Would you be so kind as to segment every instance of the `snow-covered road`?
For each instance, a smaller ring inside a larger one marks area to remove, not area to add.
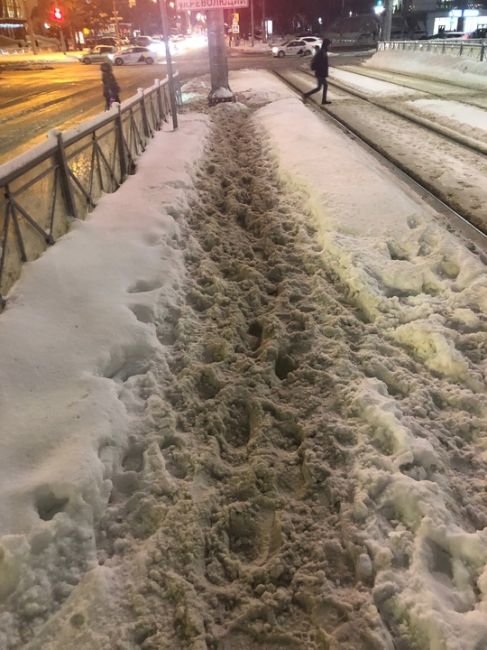
[[[350,139],[312,113],[270,74],[235,73],[232,83],[242,103],[215,108],[211,120],[191,112],[182,118],[179,133],[160,133],[141,160],[139,171],[113,195],[105,197],[91,216],[25,271],[0,319],[1,368],[0,507],[0,648],[42,649],[263,650],[270,648],[358,650],[366,649],[477,650],[487,645],[486,352],[487,273],[480,259],[464,241],[447,232],[430,208]],[[189,109],[199,106],[207,91],[201,81],[185,88]],[[192,178],[186,160],[197,161]]]

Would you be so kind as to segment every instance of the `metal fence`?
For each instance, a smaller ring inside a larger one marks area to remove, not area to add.
[[[436,40],[400,41],[382,41],[378,43],[377,50],[396,50],[426,52],[434,54],[445,54],[455,56],[464,56],[478,62],[486,61],[487,55],[487,45],[485,41],[477,40],[457,40],[453,41],[446,39],[440,39]]]
[[[139,89],[138,94],[107,112],[85,122],[66,132],[52,131],[45,142],[0,167],[0,311],[5,303],[4,296],[20,274],[23,262],[34,260],[68,230],[72,219],[84,219],[95,206],[102,194],[116,191],[128,175],[135,172],[135,161],[145,149],[149,140],[168,118],[171,108],[168,78],[161,82],[157,80],[153,86],[145,90]]]

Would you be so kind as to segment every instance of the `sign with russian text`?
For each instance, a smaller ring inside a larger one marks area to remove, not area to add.
[[[244,8],[249,7],[249,0],[176,0],[176,6],[178,11],[204,11],[214,9],[221,9]]]

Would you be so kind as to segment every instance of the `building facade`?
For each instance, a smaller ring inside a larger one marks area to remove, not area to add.
[[[0,38],[4,37],[7,43],[7,39],[17,42],[18,45],[25,43],[26,35],[26,28],[27,22],[24,10],[24,4],[22,0],[0,0]]]
[[[468,33],[473,32],[479,28],[487,26],[487,2],[477,2],[469,0],[406,0],[408,11],[425,15],[427,34],[436,34],[442,31],[458,31]]]

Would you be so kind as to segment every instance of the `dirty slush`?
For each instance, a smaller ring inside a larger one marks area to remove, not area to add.
[[[188,215],[187,263],[191,279],[185,304],[159,327],[162,342],[173,346],[164,403],[148,401],[147,407],[158,427],[153,437],[156,456],[161,448],[168,476],[153,483],[151,496],[144,495],[144,520],[153,519],[157,532],[148,527],[152,550],[145,593],[140,595],[142,611],[153,613],[135,631],[144,648],[324,648],[335,638],[343,648],[382,647],[379,616],[371,605],[370,572],[361,557],[365,550],[351,518],[353,484],[350,478],[354,443],[353,421],[344,425],[340,412],[340,394],[354,378],[357,363],[347,361],[364,337],[364,326],[348,305],[342,303],[317,247],[313,250],[313,233],[302,207],[306,197],[286,194],[265,144],[255,131],[247,112],[232,112],[233,119],[215,120],[209,154],[196,175],[197,196]],[[131,499],[112,506],[112,515],[119,512],[128,536],[139,528],[140,512]],[[327,369],[341,365],[342,384],[331,377]],[[296,224],[295,213],[303,212],[303,221]]]
[[[282,183],[267,137],[255,127],[250,110],[240,105],[216,108],[206,156],[195,171],[195,190],[187,215],[177,215],[188,271],[186,298],[164,309],[165,318],[155,325],[165,352],[137,377],[138,399],[127,405],[133,416],[133,430],[121,471],[114,478],[110,502],[97,528],[97,563],[112,568],[123,588],[104,609],[67,612],[70,625],[79,629],[79,648],[84,647],[82,627],[87,625],[104,639],[99,648],[159,650],[262,650],[279,648],[361,650],[418,648],[404,617],[400,621],[394,600],[398,585],[374,584],[379,557],[387,551],[387,563],[396,574],[407,572],[413,550],[414,522],[382,509],[380,489],[374,489],[357,506],[358,466],[367,465],[372,447],[376,457],[390,458],[393,452],[385,431],[379,437],[361,416],[354,397],[363,378],[380,377],[414,427],[415,421],[432,432],[439,457],[449,452],[432,396],[448,392],[442,381],[417,371],[416,363],[355,309],[317,245],[305,194]],[[36,628],[19,619],[19,646],[59,648],[57,640],[35,641]],[[409,461],[397,470],[415,479],[430,471]],[[387,535],[396,526],[403,541],[392,548]],[[368,543],[371,535],[383,549],[374,556]],[[448,477],[454,493],[455,475],[451,469]],[[414,375],[415,389],[410,396],[409,378]]]

